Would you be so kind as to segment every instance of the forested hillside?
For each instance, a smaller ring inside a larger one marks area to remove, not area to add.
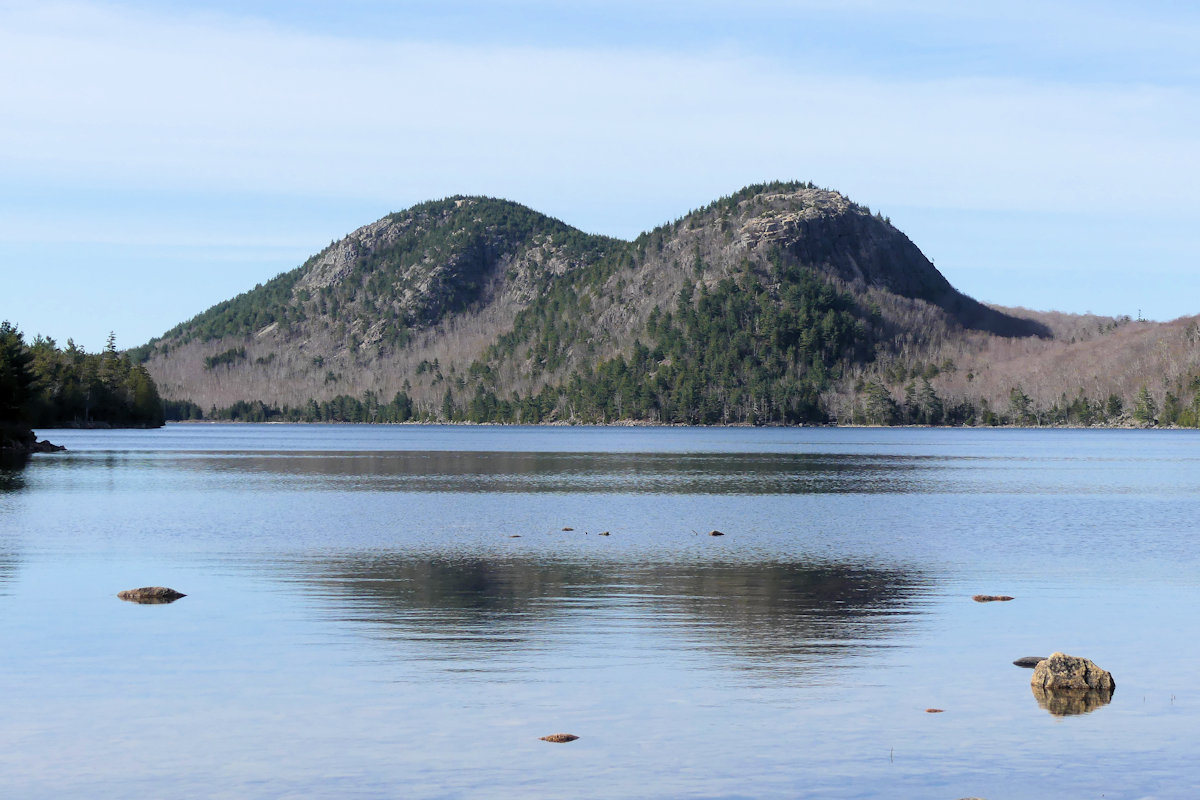
[[[463,196],[422,204],[359,229],[289,272],[209,310],[136,351],[181,417],[368,421],[597,422],[624,420],[694,424],[839,422],[932,424],[1193,422],[1198,358],[1185,328],[991,308],[959,293],[890,221],[832,191],[802,183],[751,186],[628,242],[589,235],[512,202]],[[1148,348],[1140,359],[1103,361],[1109,348]]]

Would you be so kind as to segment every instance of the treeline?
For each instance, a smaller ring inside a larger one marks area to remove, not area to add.
[[[65,349],[60,349],[53,339],[38,336],[31,344],[26,344],[22,333],[8,321],[0,324],[0,421],[39,427],[102,423],[117,426],[161,426],[164,420],[163,404],[155,384],[146,369],[115,350],[115,338],[110,334],[106,347],[101,353],[89,354],[69,340]]]
[[[1098,399],[1085,397],[1082,390],[1070,399],[1065,393],[1049,407],[1038,406],[1019,385],[1010,390],[1007,404],[995,408],[986,399],[947,402],[940,398],[926,376],[905,383],[900,400],[880,381],[859,381],[855,388],[857,400],[851,419],[840,422],[886,426],[902,425],[961,426],[1067,426],[1078,427],[1127,425],[1200,428],[1200,375],[1188,383],[1185,400],[1170,391],[1160,406],[1146,386],[1142,386],[1131,404],[1114,394]]]
[[[282,422],[397,423],[414,421],[435,422],[441,421],[434,413],[419,413],[406,393],[400,392],[389,403],[381,403],[375,393],[368,391],[360,398],[342,394],[330,400],[319,402],[310,399],[306,404],[298,407],[269,405],[259,401],[240,401],[228,407],[220,408],[212,407],[206,413],[194,403],[169,401],[166,405],[167,420],[172,421],[194,421],[203,420],[249,422]]]
[[[779,413],[744,419],[724,418],[718,406],[670,406],[629,377],[638,370],[623,359],[616,359],[604,370],[587,377],[575,374],[564,388],[547,388],[535,395],[504,400],[483,388],[457,395],[449,388],[438,408],[421,408],[403,391],[385,404],[369,390],[361,398],[343,394],[323,402],[312,400],[301,406],[276,406],[257,401],[242,401],[225,408],[211,408],[206,412],[194,403],[170,401],[164,404],[168,421],[212,420],[245,422],[350,423],[464,423],[535,424],[558,421],[582,424],[601,424],[619,421],[644,421],[663,424],[776,424],[833,423],[884,426],[1095,426],[1200,427],[1200,377],[1192,381],[1190,399],[1185,403],[1169,393],[1161,408],[1144,388],[1131,405],[1114,395],[1096,401],[1080,395],[1062,399],[1047,408],[1037,407],[1019,387],[1013,390],[1005,407],[993,407],[987,400],[944,402],[926,379],[907,384],[899,401],[880,382],[862,382],[855,411],[849,419],[830,419],[814,394],[799,397],[768,392],[758,398],[780,409],[806,408],[806,415]]]

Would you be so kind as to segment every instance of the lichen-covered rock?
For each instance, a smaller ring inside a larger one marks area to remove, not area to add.
[[[577,740],[579,737],[572,734],[562,733],[558,733],[547,736],[540,737],[541,740],[556,743],[565,743]]]
[[[170,588],[169,587],[143,587],[136,589],[120,591],[117,595],[119,599],[142,604],[163,604],[173,602],[187,595]]]
[[[1111,694],[1116,686],[1111,674],[1087,659],[1067,655],[1056,651],[1049,658],[1036,664],[1031,681],[1032,686],[1059,693],[1064,692],[1106,691]]]

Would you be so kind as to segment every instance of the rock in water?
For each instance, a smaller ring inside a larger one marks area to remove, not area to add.
[[[981,594],[973,596],[972,600],[982,603],[989,602],[1001,602],[1010,601],[1014,599],[1012,596],[1000,595],[986,595]]]
[[[120,599],[142,604],[163,604],[173,602],[187,595],[170,588],[164,587],[144,587],[136,589],[120,591],[117,595]]]
[[[726,535],[722,532],[718,530],[713,530],[708,534],[711,536],[723,536]]]
[[[565,743],[577,740],[579,737],[575,735],[564,733],[559,733],[546,736],[540,738],[541,740],[556,743]]]
[[[1102,669],[1089,660],[1056,652],[1037,665],[1031,680],[1032,685],[1056,691],[1112,691],[1115,687],[1115,683],[1110,673]]]
[[[1041,662],[1047,660],[1046,657],[1021,657],[1013,662],[1014,665],[1026,668],[1034,668]]]
[[[1036,665],[1031,681],[1031,689],[1040,706],[1057,716],[1084,714],[1110,702],[1115,688],[1115,682],[1110,674],[1089,660],[1056,652]]]

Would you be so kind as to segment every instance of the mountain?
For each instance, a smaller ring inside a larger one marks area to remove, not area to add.
[[[797,182],[751,186],[629,242],[588,234],[513,202],[479,197],[457,197],[421,204],[358,229],[291,271],[206,311],[137,350],[164,395],[198,414],[316,419],[438,419],[533,422],[639,420],[694,423],[851,421],[975,421],[1022,391],[1032,409],[1041,408],[1043,386],[1000,385],[1011,374],[991,367],[1016,350],[1036,359],[1059,348],[1130,327],[1125,320],[1051,315],[986,306],[956,291],[914,244],[888,220],[832,191]],[[1089,386],[1054,386],[1053,397],[1085,388],[1102,404],[1110,383],[1094,379]]]

